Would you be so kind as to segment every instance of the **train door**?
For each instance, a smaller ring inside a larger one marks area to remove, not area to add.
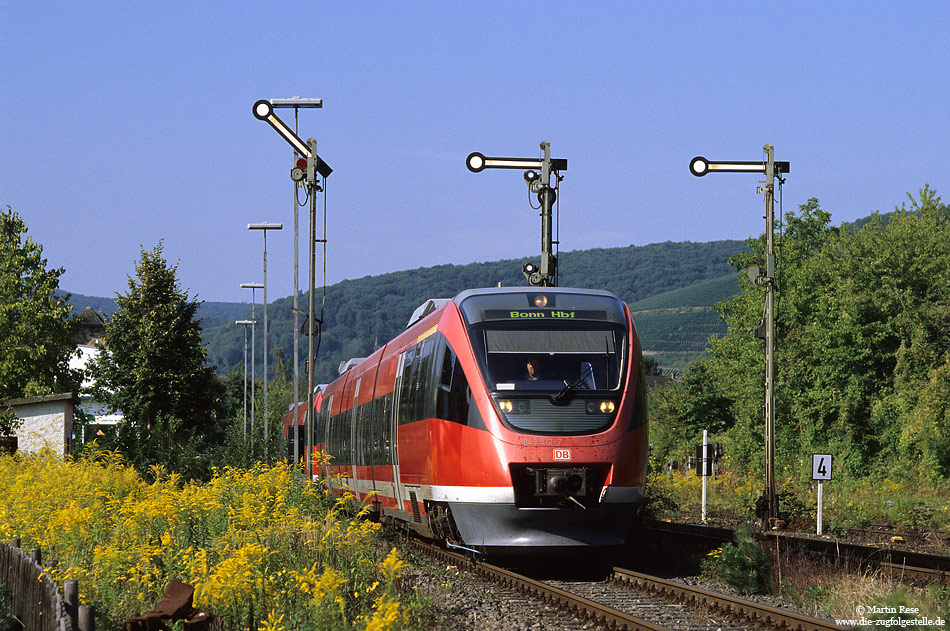
[[[350,476],[353,481],[353,489],[358,492],[359,486],[356,471],[357,471],[356,464],[358,463],[357,452],[359,442],[358,425],[358,397],[362,378],[357,378],[353,392],[352,406],[350,412],[349,435],[347,454],[350,464]]]
[[[325,455],[331,453],[331,416],[335,394],[334,394],[323,400],[320,414],[315,417],[316,423],[313,424],[314,436],[313,441],[315,445],[323,445],[322,449]],[[324,459],[324,464],[322,470],[322,475],[325,479],[329,479],[330,473],[328,460]],[[315,472],[318,471],[314,465]]]
[[[379,499],[379,493],[376,482],[376,465],[378,461],[379,446],[380,414],[383,407],[383,402],[377,398],[377,390],[380,380],[379,376],[382,363],[380,360],[376,365],[370,402],[368,404],[366,427],[363,434],[363,452],[365,460],[363,464],[369,464],[370,478],[372,485],[372,501],[378,505]]]
[[[402,498],[399,469],[398,446],[398,433],[400,410],[405,408],[407,396],[406,390],[407,386],[405,377],[407,362],[410,366],[415,348],[411,348],[399,354],[396,371],[396,375],[392,409],[392,413],[389,419],[392,440],[390,441],[391,459],[393,466],[394,494],[398,510],[404,510]]]

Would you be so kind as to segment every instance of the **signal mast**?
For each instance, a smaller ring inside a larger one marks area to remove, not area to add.
[[[516,169],[524,169],[524,179],[529,188],[529,193],[536,193],[541,207],[542,235],[540,266],[530,262],[524,263],[522,271],[531,286],[557,286],[557,260],[552,247],[559,242],[553,241],[553,231],[552,210],[556,197],[557,185],[562,178],[558,172],[567,169],[567,159],[551,159],[550,143],[544,140],[539,144],[543,154],[542,158],[519,158],[487,157],[477,151],[467,155],[466,166],[471,171],[477,173],[487,168]],[[552,174],[556,183],[551,187]]]

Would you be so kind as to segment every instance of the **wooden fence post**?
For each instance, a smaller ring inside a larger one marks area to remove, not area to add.
[[[72,626],[75,629],[78,623],[78,580],[66,580],[64,584],[64,597],[66,612]]]
[[[89,605],[80,605],[78,608],[78,631],[95,631],[94,616],[94,608]]]

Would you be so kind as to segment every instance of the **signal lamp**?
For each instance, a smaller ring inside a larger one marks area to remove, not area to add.
[[[535,264],[529,262],[524,264],[523,269],[524,273],[531,274],[536,272],[539,270]]]
[[[296,167],[301,169],[306,170],[307,166],[307,159],[305,158],[298,158],[296,161]]]
[[[524,179],[529,185],[539,178],[539,174],[533,170],[528,170],[524,172]]]

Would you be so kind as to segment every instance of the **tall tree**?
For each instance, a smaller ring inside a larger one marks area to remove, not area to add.
[[[129,277],[129,292],[116,298],[117,310],[107,324],[104,348],[90,369],[96,381],[96,397],[112,408],[121,411],[125,417],[118,430],[116,447],[123,451],[135,464],[146,465],[158,462],[176,468],[177,455],[200,450],[203,441],[218,436],[221,430],[215,421],[215,406],[219,387],[212,368],[206,365],[200,323],[195,317],[199,303],[179,288],[176,265],[170,267],[162,255],[162,243],[150,251],[144,251],[136,267],[136,278]]]
[[[74,390],[79,385],[79,374],[68,369],[68,359],[74,348],[71,338],[72,322],[69,304],[55,294],[64,268],[47,269],[42,246],[25,237],[28,229],[21,217],[8,206],[0,215],[0,399]]]
[[[942,436],[948,425],[950,314],[950,214],[935,192],[926,185],[909,207],[902,206],[886,217],[876,214],[859,228],[829,226],[830,217],[813,198],[788,218],[785,236],[781,239],[778,284],[776,407],[776,450],[780,459],[798,473],[806,470],[797,465],[799,455],[820,448],[842,456],[842,465],[853,473],[892,472],[897,463],[923,463],[938,475],[950,474],[950,457],[943,457]],[[713,368],[731,401],[738,421],[732,437],[742,434],[755,440],[744,440],[745,464],[757,463],[761,448],[762,343],[749,334],[762,317],[762,292],[743,280],[744,293],[720,306],[729,325],[729,335],[712,341]],[[732,259],[740,271],[747,263],[762,262],[763,251],[761,239],[750,243],[750,252]]]

